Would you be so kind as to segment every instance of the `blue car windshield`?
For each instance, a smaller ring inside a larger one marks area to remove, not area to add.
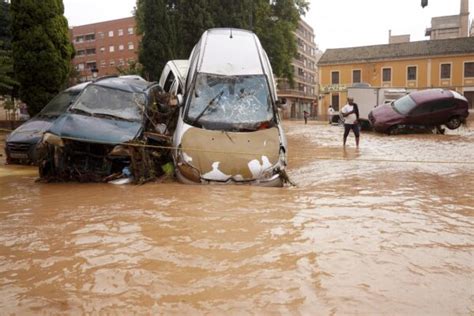
[[[393,102],[392,106],[397,112],[403,115],[407,115],[416,105],[415,101],[408,95],[405,96]]]
[[[58,116],[65,112],[69,107],[80,92],[79,90],[75,91],[64,91],[55,96],[41,111],[39,114],[41,116]]]
[[[85,88],[84,92],[80,95],[71,108],[71,110],[78,110],[89,113],[92,115],[104,115],[126,120],[137,121],[142,121],[142,115],[146,100],[145,93],[137,93],[115,89],[92,84]]]
[[[192,125],[204,127],[208,129],[236,130],[243,129],[255,130],[264,122],[271,122],[274,117],[274,112],[266,78],[264,75],[226,76],[207,74],[201,73],[197,75],[195,87],[191,94],[186,113],[185,120]]]

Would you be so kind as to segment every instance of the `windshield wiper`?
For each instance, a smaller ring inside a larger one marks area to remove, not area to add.
[[[192,125],[196,124],[199,120],[215,101],[219,99],[223,95],[224,91],[223,89],[222,91],[209,101],[209,102],[199,115],[197,116],[195,120],[194,120]]]
[[[69,110],[73,113],[81,114],[89,116],[92,116],[92,113],[82,109],[77,108],[73,108]]]
[[[118,116],[116,116],[111,114],[105,113],[93,113],[94,118],[95,117],[98,117],[114,119],[118,120],[133,121],[131,122],[135,121],[135,120]]]

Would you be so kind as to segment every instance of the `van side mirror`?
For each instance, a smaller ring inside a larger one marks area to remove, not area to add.
[[[184,99],[182,94],[178,94],[177,97],[178,108],[179,107],[181,107],[183,105]]]
[[[277,107],[281,109],[284,109],[286,107],[287,103],[287,102],[286,98],[278,98],[278,100],[276,102]]]

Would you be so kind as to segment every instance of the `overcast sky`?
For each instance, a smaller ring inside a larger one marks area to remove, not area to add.
[[[422,0],[310,0],[311,5],[310,10],[304,18],[315,30],[315,40],[321,49],[384,44],[388,43],[388,30],[392,29],[392,35],[410,34],[412,41],[424,40],[429,39],[423,35],[426,28],[430,26],[431,18],[436,16],[460,14],[460,0],[428,0],[429,5],[422,9],[420,4]],[[74,26],[131,16],[136,0],[63,0],[65,7],[65,14],[69,21],[69,26]],[[470,12],[474,12],[474,0],[469,0]],[[474,14],[470,14],[470,20],[474,19]]]

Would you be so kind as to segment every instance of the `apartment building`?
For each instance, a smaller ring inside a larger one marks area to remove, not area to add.
[[[367,83],[375,87],[384,87],[403,88],[414,90],[432,88],[445,88],[455,90],[463,94],[468,98],[471,110],[473,109],[474,95],[474,37],[463,37],[465,38],[443,39],[404,43],[335,49],[328,49],[321,58],[318,64],[320,68],[320,109],[324,114],[330,104],[337,109],[346,103],[347,87],[360,83]]]
[[[303,111],[309,112],[311,116],[316,116],[317,106],[316,108],[317,98],[317,82],[318,78],[316,65],[317,63],[318,49],[314,39],[315,37],[313,28],[304,21],[301,18],[298,27],[295,33],[297,41],[297,55],[294,59],[292,65],[294,69],[294,83],[293,88],[286,79],[278,79],[278,96],[287,100],[287,106],[283,113],[283,118],[303,118]]]
[[[76,55],[73,61],[73,63],[80,76],[80,81],[90,80],[93,76],[102,76],[116,74],[118,73],[117,67],[125,67],[131,62],[138,61],[138,47],[140,38],[136,33],[136,25],[134,17],[129,17],[120,19],[84,25],[73,27],[70,29],[71,39],[76,51]]]

